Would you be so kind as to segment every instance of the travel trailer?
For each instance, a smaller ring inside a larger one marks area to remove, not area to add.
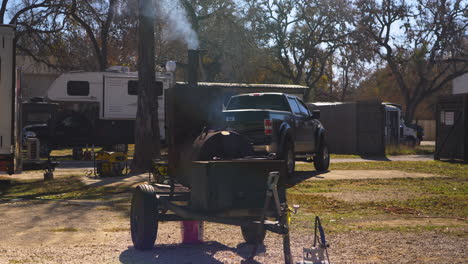
[[[4,173],[13,174],[21,169],[20,159],[21,155],[21,141],[20,130],[18,125],[20,121],[19,114],[19,87],[14,80],[16,79],[14,58],[15,44],[14,46],[15,28],[11,25],[0,25],[0,36],[1,40],[0,51],[0,173]]]
[[[47,92],[48,101],[59,104],[59,109],[54,119],[52,130],[54,141],[51,145],[68,146],[82,146],[86,144],[95,144],[103,146],[112,146],[122,144],[130,144],[134,142],[134,126],[137,109],[138,72],[129,72],[128,67],[115,66],[110,68],[105,72],[74,72],[64,73],[55,80]],[[162,73],[156,73],[156,89],[166,90],[173,85],[174,80],[172,71]],[[158,112],[161,140],[165,140],[164,111],[164,105],[163,94],[158,99]]]

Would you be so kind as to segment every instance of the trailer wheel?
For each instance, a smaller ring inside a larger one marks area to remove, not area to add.
[[[154,194],[154,188],[150,185],[142,184],[137,186],[132,198],[130,222],[131,228],[131,235],[134,246],[138,250],[148,250],[153,248],[157,235],[158,223],[157,216],[158,212],[157,203],[157,199]]]
[[[241,231],[244,239],[247,244],[263,244],[264,239],[266,234],[266,230],[264,226],[261,224],[248,224],[250,225],[241,226]]]
[[[79,147],[74,147],[72,150],[72,159],[75,160],[82,160],[83,156],[83,149]]]
[[[328,148],[328,146],[325,140],[322,140],[322,143],[321,143],[318,151],[314,159],[314,166],[317,171],[324,171],[328,170],[330,162],[330,158]]]

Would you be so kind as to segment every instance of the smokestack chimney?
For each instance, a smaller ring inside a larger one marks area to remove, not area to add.
[[[188,61],[187,76],[187,80],[190,87],[197,87],[198,80],[198,76],[199,56],[199,50],[195,50],[189,49],[188,52]]]

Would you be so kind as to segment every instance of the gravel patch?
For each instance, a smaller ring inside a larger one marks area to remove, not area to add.
[[[104,202],[94,204],[87,201],[80,205],[78,201],[69,202],[63,201],[15,202],[0,205],[0,263],[185,263],[239,263],[247,258],[251,254],[252,246],[244,244],[239,227],[209,223],[205,224],[205,242],[198,245],[180,245],[181,237],[180,222],[161,223],[158,230],[158,237],[155,249],[143,252],[134,250],[130,237],[128,219],[125,212],[99,209]],[[355,231],[328,235],[331,246],[329,250],[332,263],[466,263],[466,255],[467,235],[459,236],[436,232],[402,233],[391,231]],[[282,237],[268,232],[264,246],[260,247],[258,254],[255,258],[256,263],[283,263]],[[312,246],[312,229],[306,232],[292,229],[291,234],[293,255],[296,261],[301,260],[302,248]],[[60,228],[76,228],[75,232],[58,232],[53,230]],[[433,220],[438,223],[444,219]],[[394,221],[388,224],[397,225]]]

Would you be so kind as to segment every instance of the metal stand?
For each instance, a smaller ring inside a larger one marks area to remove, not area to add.
[[[280,176],[279,172],[270,172],[267,183],[267,189],[265,201],[264,206],[260,220],[260,225],[265,225],[266,213],[270,207],[270,203],[273,197],[280,227],[284,229],[282,232],[283,234],[283,247],[285,264],[293,264],[293,259],[291,253],[290,247],[289,226],[288,226],[290,210],[286,204],[281,205],[280,202],[277,188],[277,184]],[[250,257],[245,262],[253,261],[258,249],[258,244],[255,244]],[[261,229],[259,228],[257,232],[257,236],[260,236]]]
[[[314,238],[314,242],[313,247],[309,248],[303,248],[303,261],[297,264],[328,264],[330,263],[327,249],[329,245],[326,241],[325,234],[319,217],[317,215],[315,219]]]

